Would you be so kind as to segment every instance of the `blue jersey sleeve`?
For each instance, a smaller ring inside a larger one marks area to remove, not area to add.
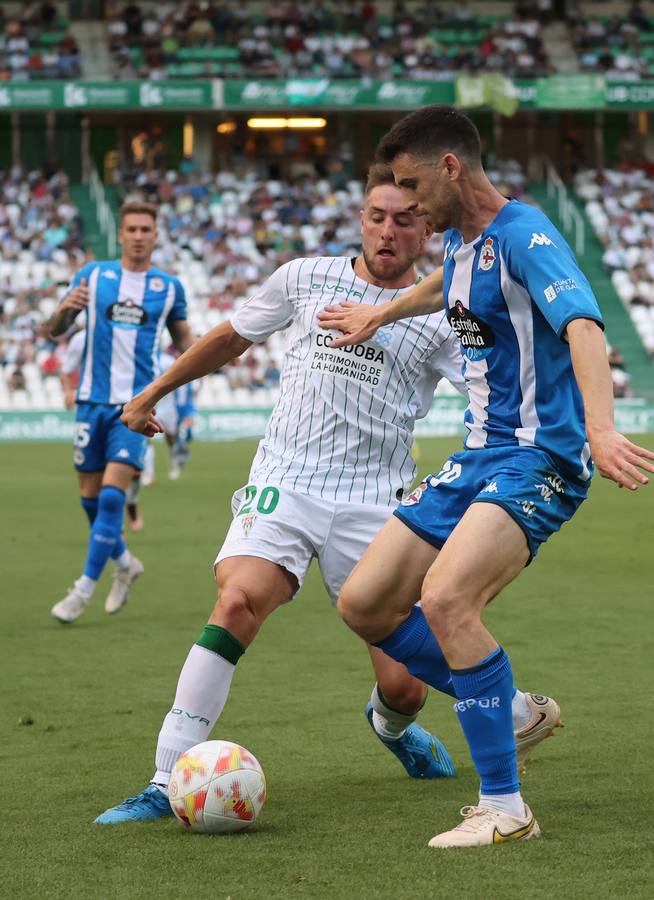
[[[90,275],[97,263],[87,263],[76,273],[71,282],[69,290],[67,293],[80,286],[82,279],[85,279],[88,285]]]
[[[542,222],[530,223],[528,228],[519,220],[506,229],[504,236],[504,253],[510,276],[522,284],[552,329],[560,338],[569,322],[578,318],[593,319],[603,328],[601,312],[591,286],[581,270],[571,249],[557,230],[544,217]]]
[[[187,316],[187,303],[184,289],[180,281],[176,278],[172,279],[175,292],[175,297],[173,306],[166,320],[167,325],[177,320],[186,320]]]

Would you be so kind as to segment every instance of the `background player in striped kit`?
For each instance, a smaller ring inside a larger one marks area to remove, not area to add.
[[[157,238],[155,206],[142,203],[126,203],[121,209],[119,236],[122,248],[121,260],[88,263],[73,279],[72,288],[50,320],[50,332],[56,336],[66,332],[81,311],[85,312],[86,334],[77,399],[74,463],[79,477],[81,501],[91,527],[84,570],[67,595],[52,608],[52,615],[66,625],[79,617],[87,606],[109,557],[116,561],[113,585],[104,605],[108,613],[118,612],[127,600],[130,586],[143,570],[141,562],[129,554],[121,536],[126,490],[142,467],[145,441],[120,423],[121,406],[158,374],[158,352],[162,331],[166,326],[174,343],[182,353],[194,340],[186,320],[186,302],[181,282],[149,264]]]
[[[501,197],[482,169],[480,138],[472,121],[451,107],[433,106],[411,113],[395,125],[379,144],[378,157],[389,163],[411,209],[445,233],[444,268],[393,305],[326,311],[324,326],[345,332],[339,343],[368,342],[376,329],[407,315],[425,314],[446,306],[449,320],[460,338],[469,397],[465,450],[448,459],[437,474],[428,477],[415,505],[400,507],[381,531],[343,588],[338,606],[349,626],[430,683],[437,684],[446,658],[458,702],[455,707],[481,781],[479,804],[463,808],[464,822],[430,840],[430,847],[466,847],[529,839],[540,834],[539,826],[520,795],[511,709],[512,674],[508,656],[481,622],[485,605],[529,563],[543,542],[571,517],[585,498],[592,473],[591,451],[601,474],[632,490],[649,480],[640,470],[654,473],[654,453],[630,442],[613,427],[612,388],[600,313],[591,288],[563,237],[539,209]]]
[[[217,602],[208,623],[181,671],[174,702],[159,734],[153,783],[141,793],[102,814],[96,821],[103,824],[171,815],[165,790],[175,761],[190,746],[207,739],[226,702],[237,661],[255,637],[264,619],[299,590],[312,558],[318,559],[327,591],[334,600],[346,576],[409,487],[416,471],[410,454],[414,421],[427,413],[438,380],[445,375],[461,389],[461,360],[446,319],[441,314],[401,324],[359,349],[330,350],[331,337],[317,327],[316,312],[340,295],[382,303],[392,301],[417,280],[413,263],[430,231],[408,209],[388,167],[376,167],[370,173],[362,216],[363,253],[358,257],[299,259],[282,266],[230,320],[209,332],[163,376],[125,407],[124,422],[149,436],[162,430],[152,407],[178,386],[215,370],[277,330],[286,329],[286,360],[281,379],[281,393],[255,457],[248,482],[233,497],[234,520],[216,560]],[[377,681],[366,713],[376,733],[414,777],[439,777],[455,774],[444,746],[413,721],[425,701],[426,687],[378,650],[370,648]],[[449,693],[448,675],[441,687]]]

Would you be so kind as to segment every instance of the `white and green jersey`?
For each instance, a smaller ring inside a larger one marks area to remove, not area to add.
[[[348,257],[301,258],[281,266],[231,318],[232,327],[243,337],[259,344],[276,331],[286,329],[285,359],[280,382],[280,395],[254,459],[250,474],[250,482],[284,485],[290,489],[331,500],[389,506],[395,504],[414,481],[415,468],[411,453],[415,420],[427,414],[437,382],[444,376],[465,393],[458,343],[443,312],[402,321],[379,330],[368,343],[333,350],[330,345],[337,333],[320,329],[316,316],[323,307],[344,300],[376,305],[392,301],[406,290],[382,289],[359,278],[353,270],[354,260]]]

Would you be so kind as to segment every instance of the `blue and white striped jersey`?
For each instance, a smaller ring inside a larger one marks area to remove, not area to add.
[[[156,268],[151,268],[146,272],[133,272],[122,268],[119,261],[102,261],[86,264],[76,275],[71,285],[74,289],[85,277],[89,290],[89,302],[86,312],[86,339],[82,361],[77,401],[122,405],[159,375],[159,347],[163,329],[175,320],[186,319],[186,301],[183,287],[178,279]]]
[[[504,206],[484,232],[467,244],[455,229],[445,233],[444,292],[448,319],[461,344],[470,403],[464,420],[468,429],[465,446],[470,449],[503,445],[536,446],[548,452],[565,472],[587,481],[593,473],[589,447],[586,439],[582,399],[573,372],[569,347],[561,336],[568,323],[577,318],[587,318],[602,323],[599,307],[589,284],[566,241],[539,209],[513,200]]]

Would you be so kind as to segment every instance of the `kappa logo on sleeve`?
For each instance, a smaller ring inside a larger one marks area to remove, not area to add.
[[[537,233],[533,232],[531,237],[531,241],[527,249],[531,249],[535,246],[556,246],[556,244],[545,234],[543,232]]]

